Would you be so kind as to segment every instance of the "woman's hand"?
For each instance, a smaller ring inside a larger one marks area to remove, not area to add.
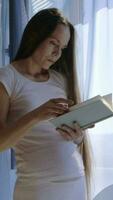
[[[64,124],[60,127],[56,128],[57,132],[58,130],[59,132],[65,140],[69,141],[73,141],[74,143],[79,145],[80,144],[82,143],[84,136],[84,132],[85,128],[84,130],[80,128],[79,124],[75,122],[73,122],[73,128],[72,128],[69,126],[65,124]],[[93,128],[94,126],[94,124],[93,124],[88,127],[86,128]]]
[[[63,138],[68,141],[72,141],[77,144],[81,144],[83,140],[84,134],[83,130],[81,129],[78,123],[74,122],[73,123],[73,128],[72,128],[69,126],[65,124],[64,124],[60,127],[55,130],[59,131]]]
[[[68,107],[72,105],[73,105],[74,102],[72,100],[60,98],[55,98],[57,99],[52,99],[42,105],[34,110],[36,112],[32,112],[35,113],[36,119],[37,117],[39,121],[45,120],[49,120],[48,119],[56,117],[64,113],[69,111]]]

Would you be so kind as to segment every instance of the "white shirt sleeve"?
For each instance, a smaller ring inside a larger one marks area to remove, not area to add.
[[[0,68],[0,81],[4,86],[9,96],[11,96],[13,92],[13,89],[15,84],[14,81],[15,83],[14,78],[14,74],[13,70],[10,70],[12,69],[8,66],[3,66],[5,67]]]

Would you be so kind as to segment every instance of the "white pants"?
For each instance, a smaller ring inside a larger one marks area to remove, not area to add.
[[[42,184],[37,186],[21,186],[17,185],[15,188],[14,195],[14,200],[86,200],[86,190],[85,179],[83,176],[79,178],[77,178],[71,181],[61,182],[54,182],[46,184]]]

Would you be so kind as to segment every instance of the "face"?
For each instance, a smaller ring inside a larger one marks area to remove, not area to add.
[[[69,27],[61,24],[58,24],[54,32],[52,33],[50,37],[43,41],[33,54],[32,57],[37,64],[37,66],[41,69],[39,70],[43,69],[48,70],[50,66],[54,64],[60,57],[62,53],[63,49],[67,47],[70,37],[70,32]]]

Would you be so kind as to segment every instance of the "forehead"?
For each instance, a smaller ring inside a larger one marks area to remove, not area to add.
[[[59,44],[66,45],[67,45],[69,41],[70,37],[70,30],[68,26],[61,24],[59,24],[51,35],[51,37],[55,38],[56,39],[61,43]]]

